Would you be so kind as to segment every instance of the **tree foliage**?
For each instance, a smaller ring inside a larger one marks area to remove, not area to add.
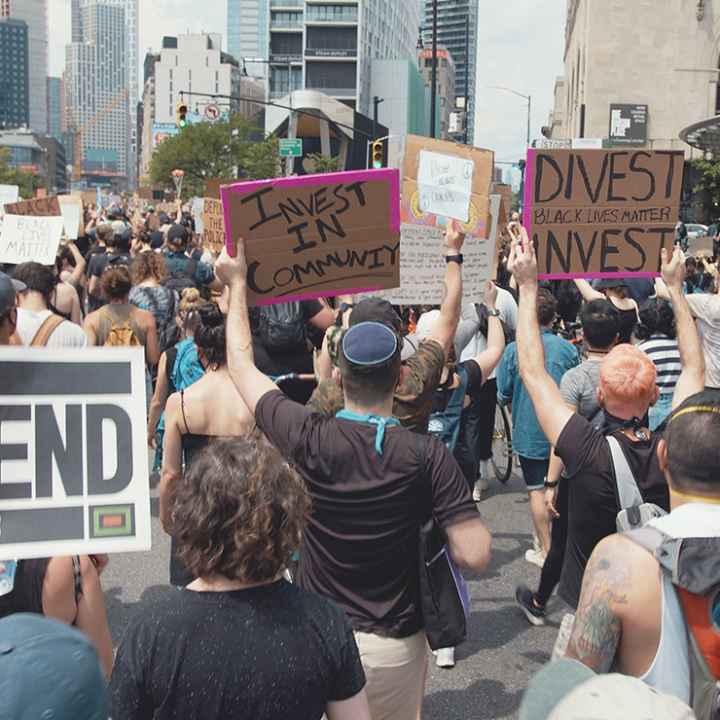
[[[0,148],[0,184],[7,185],[15,185],[19,186],[20,197],[26,199],[35,197],[35,191],[42,186],[42,178],[20,170],[10,165],[10,152],[9,148]]]
[[[720,162],[702,159],[694,159],[691,164],[699,178],[697,183],[694,188],[694,192],[701,195],[700,201],[706,218],[715,218],[720,217]]]
[[[313,172],[317,174],[338,172],[340,169],[340,158],[321,154],[319,153],[314,153],[307,156],[312,161],[314,168]]]
[[[215,179],[228,182],[238,178],[262,179],[276,176],[279,168],[277,140],[273,137],[265,138],[263,132],[240,115],[234,115],[229,120],[215,123],[197,123],[189,125],[176,135],[168,138],[154,150],[150,167],[151,181],[171,188],[173,184],[171,174],[174,169],[184,170],[183,197],[204,196],[206,182]]]

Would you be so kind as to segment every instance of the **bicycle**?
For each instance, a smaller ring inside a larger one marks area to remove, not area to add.
[[[496,408],[492,442],[492,455],[491,460],[497,480],[503,484],[507,483],[512,475],[513,461],[512,435],[510,418],[508,414],[507,409],[498,402],[496,402]]]

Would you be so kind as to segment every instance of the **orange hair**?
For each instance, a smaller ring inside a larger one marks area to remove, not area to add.
[[[601,365],[600,378],[600,386],[606,396],[616,402],[632,404],[651,403],[655,391],[657,374],[655,366],[646,354],[631,344],[622,344],[615,347],[607,356]]]

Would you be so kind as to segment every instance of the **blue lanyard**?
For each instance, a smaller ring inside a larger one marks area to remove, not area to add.
[[[375,442],[375,449],[378,455],[382,455],[386,428],[400,425],[399,420],[393,417],[382,417],[374,415],[361,415],[352,411],[344,409],[336,414],[336,418],[350,421],[375,425],[377,428]]]

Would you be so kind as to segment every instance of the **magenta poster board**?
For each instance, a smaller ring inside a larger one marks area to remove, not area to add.
[[[253,305],[389,289],[399,287],[400,190],[399,171],[394,168],[333,173],[235,183],[221,188],[227,247],[231,238],[245,238],[248,267],[248,301]]]
[[[683,180],[684,156],[683,151],[653,151],[620,148],[616,149],[551,150],[529,149],[527,156],[523,203],[523,223],[536,247],[540,279],[640,277],[655,277],[660,274],[661,250],[673,248]]]

